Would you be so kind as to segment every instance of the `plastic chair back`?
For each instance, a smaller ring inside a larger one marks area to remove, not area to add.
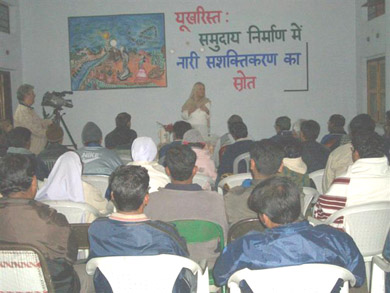
[[[70,224],[75,223],[85,223],[87,218],[88,218],[89,214],[93,214],[96,217],[102,216],[101,215],[98,210],[86,203],[81,203],[69,201],[52,201],[46,200],[48,201],[41,201],[44,203],[55,209],[60,213],[64,214]]]
[[[303,187],[303,193],[304,195],[303,200],[303,204],[301,201],[301,208],[303,216],[305,216],[311,204],[317,202],[318,198],[319,198],[320,194],[316,189],[309,187]]]
[[[172,292],[174,284],[182,268],[186,268],[192,271],[192,273],[197,275],[197,292],[208,292],[208,269],[203,273],[202,268],[195,262],[187,258],[179,256],[162,254],[151,256],[118,256],[94,258],[88,261],[86,268],[88,274],[93,275],[97,267],[109,282],[114,293],[141,292]]]
[[[348,281],[352,287],[356,282],[355,278],[351,272],[341,267],[327,264],[304,264],[302,265],[274,268],[259,270],[253,270],[245,269],[235,272],[229,279],[228,284],[231,293],[242,292],[239,288],[239,284],[241,280],[245,280],[253,292],[278,292],[301,293],[330,293],[338,280],[339,279],[344,280],[344,285],[340,292],[349,292]]]
[[[214,180],[209,176],[203,174],[197,173],[193,178],[193,183],[199,184],[204,190],[211,190],[214,188],[215,184]]]
[[[52,281],[48,269],[46,261],[41,252],[36,248],[30,245],[20,244],[0,244],[0,292],[54,292]]]
[[[385,293],[385,275],[386,273],[390,273],[390,262],[389,262],[383,258],[378,256],[374,256],[372,260],[373,264],[372,269],[372,273],[371,288],[370,293]]]
[[[234,240],[243,236],[249,232],[252,231],[257,231],[261,232],[265,230],[265,228],[261,222],[256,218],[247,218],[249,219],[244,219],[239,221],[235,223],[230,227],[228,232],[227,243],[234,241]]]
[[[322,184],[322,180],[324,175],[324,170],[326,169],[322,169],[309,173],[309,178],[312,179],[316,187],[317,191],[321,194],[323,194]]]
[[[245,173],[250,172],[250,154],[251,153],[247,152],[236,157],[233,162],[233,172],[234,174],[238,174],[239,173],[238,171],[239,163],[242,161],[244,161],[246,165],[246,169]]]
[[[103,197],[104,197],[105,194],[108,187],[109,181],[109,176],[103,175],[82,175],[82,180],[90,184],[96,188],[100,191]]]
[[[232,188],[238,186],[240,186],[244,180],[248,179],[252,179],[252,177],[251,173],[242,173],[238,174],[235,174],[227,177],[221,180],[218,185],[218,194],[219,192],[222,196],[223,194],[223,188],[226,183],[230,188]]]

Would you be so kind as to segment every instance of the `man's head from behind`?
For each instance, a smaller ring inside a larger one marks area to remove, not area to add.
[[[352,119],[349,125],[350,131],[350,133],[352,137],[357,133],[363,131],[371,131],[371,132],[375,130],[375,121],[367,114],[359,114]]]
[[[355,161],[361,158],[382,158],[385,154],[385,150],[384,139],[374,131],[362,131],[356,133],[352,138],[352,143],[354,151],[353,152],[353,160]]]
[[[237,122],[243,122],[242,118],[238,115],[237,115],[233,114],[235,115],[230,116],[227,122],[228,126],[229,133],[231,133],[231,125]]]
[[[173,126],[173,130],[174,138],[179,140],[183,139],[184,134],[189,130],[193,128],[192,127],[190,123],[183,121],[176,121]]]
[[[184,181],[191,180],[196,173],[197,169],[195,166],[196,158],[196,154],[189,146],[185,145],[179,145],[173,147],[169,149],[166,155],[166,165],[167,165],[166,169],[167,173],[173,180],[178,181]]]
[[[300,196],[300,192],[298,188],[291,180],[286,177],[281,177],[273,176],[263,181],[255,187],[248,199],[248,204],[249,208],[258,214],[260,219],[269,229],[277,226],[284,225],[297,221],[301,213]]]
[[[236,140],[248,137],[248,133],[247,126],[242,122],[234,122],[236,123],[232,123],[229,129],[230,134],[232,135],[235,140]]]
[[[125,127],[130,128],[131,126],[131,115],[125,112],[122,112],[117,115],[115,120],[116,124],[116,127],[124,128]]]
[[[290,130],[291,124],[291,119],[289,117],[285,116],[280,116],[282,117],[278,117],[275,122],[275,129],[277,133],[278,133],[285,130]]]
[[[55,124],[50,124],[52,125],[49,125],[46,131],[46,137],[49,143],[59,143],[61,144],[63,140],[64,134],[63,130],[60,126]]]
[[[314,141],[318,138],[320,131],[320,126],[316,121],[312,120],[305,120],[307,121],[303,121],[301,125],[301,137],[302,141]]]
[[[332,114],[334,115],[330,116],[328,123],[328,131],[332,133],[333,132],[342,131],[344,130],[345,120],[344,116],[343,116],[339,114]]]
[[[112,196],[116,204],[118,211],[127,212],[140,211],[142,214],[144,206],[147,204],[148,199],[149,179],[148,171],[144,168],[140,166],[120,166],[110,175],[109,182]]]
[[[87,144],[93,143],[100,144],[102,140],[102,132],[98,126],[93,122],[87,122],[82,131],[82,140],[84,145],[89,145]]]
[[[18,154],[8,154],[0,159],[0,193],[5,197],[19,198],[32,199],[34,198],[37,190],[37,180],[35,176],[35,170],[36,168],[34,160],[27,156]]]
[[[278,144],[269,139],[263,139],[254,143],[250,151],[250,168],[255,179],[261,175],[262,177],[269,176],[276,174],[281,168],[282,163],[284,155],[282,147]]]
[[[22,127],[17,127],[13,129],[7,134],[7,138],[10,146],[12,147],[29,149],[31,140],[31,132],[29,129]]]

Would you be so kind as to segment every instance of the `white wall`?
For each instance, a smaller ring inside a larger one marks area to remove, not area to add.
[[[180,32],[173,12],[194,11],[199,4],[192,1],[168,1],[76,0],[20,0],[21,33],[23,64],[23,82],[35,85],[37,96],[36,110],[40,112],[39,100],[46,91],[70,90],[68,39],[68,16],[81,16],[148,13],[165,13],[168,88],[84,91],[77,91],[71,97],[75,108],[66,110],[65,120],[79,146],[82,127],[89,120],[95,121],[106,134],[114,127],[114,117],[121,111],[131,112],[133,127],[140,135],[151,136],[157,140],[157,121],[168,123],[180,119],[180,108],[188,97],[194,81],[203,81],[206,85],[207,95],[212,101],[212,132],[223,134],[226,130],[226,120],[233,112],[242,115],[253,137],[257,139],[273,135],[273,122],[278,115],[289,115],[293,121],[299,118],[316,119],[321,125],[324,134],[328,117],[334,113],[342,113],[349,121],[356,113],[356,60],[355,1],[321,0],[265,0],[253,1],[247,0],[199,1],[206,10],[220,10],[224,11],[221,24],[191,26],[192,33]],[[209,55],[222,55],[230,47],[242,54],[276,52],[280,54],[295,51],[305,53],[304,48],[306,41],[309,45],[310,90],[306,92],[283,92],[286,87],[305,87],[305,62],[303,56],[301,65],[296,68],[287,68],[280,63],[275,67],[241,69],[248,75],[257,76],[256,89],[239,92],[233,88],[232,78],[236,76],[237,68],[211,70],[202,65],[196,70],[182,70],[176,66],[177,57],[188,55],[191,50],[195,51],[203,58]],[[293,21],[303,26],[301,42],[286,41],[272,44],[249,44],[246,35],[247,28],[253,24],[265,29],[274,24],[280,29],[289,27]],[[214,53],[207,48],[201,53],[197,34],[207,32],[225,32],[242,31],[242,38],[239,45],[222,48],[220,52]]]

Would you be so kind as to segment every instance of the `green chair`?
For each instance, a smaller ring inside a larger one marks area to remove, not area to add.
[[[181,236],[186,240],[187,244],[207,242],[218,238],[218,247],[216,247],[216,252],[222,252],[224,248],[224,236],[222,227],[220,225],[213,222],[202,220],[177,220],[169,222],[175,226]],[[209,285],[214,285],[215,283],[212,272],[209,268]],[[226,292],[226,288],[224,285],[222,288],[222,293]]]

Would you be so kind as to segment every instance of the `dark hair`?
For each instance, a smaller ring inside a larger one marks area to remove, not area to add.
[[[284,153],[281,146],[277,143],[269,139],[263,139],[255,142],[250,150],[250,158],[254,160],[257,171],[262,174],[267,175],[271,175],[276,174],[282,163],[283,157],[284,157]]]
[[[242,118],[238,115],[233,114],[235,115],[230,116],[227,122],[228,123],[228,127],[229,133],[230,131],[231,133],[230,128],[233,123],[239,122],[243,122]]]
[[[247,127],[244,122],[235,122],[234,124],[233,122],[229,128],[229,131],[233,138],[237,140],[237,139],[244,138],[248,136],[248,132]]]
[[[31,186],[36,167],[35,165],[35,161],[28,156],[19,154],[8,154],[0,159],[0,192],[4,197],[8,197],[10,194],[24,191],[28,190]]]
[[[277,126],[281,129],[279,130],[289,130],[291,126],[291,119],[289,117],[285,116],[280,116],[282,117],[278,117],[275,122],[275,126]]]
[[[173,133],[175,134],[175,138],[178,139],[183,139],[184,134],[189,130],[193,128],[192,127],[190,123],[183,121],[178,121],[174,123],[173,128]]]
[[[352,137],[353,136],[358,132],[363,131],[374,131],[375,129],[375,121],[367,114],[359,114],[352,119],[349,125]]]
[[[125,112],[122,112],[117,115],[115,119],[116,125],[118,127],[127,127],[128,124],[131,120],[131,115]]]
[[[306,120],[301,123],[301,131],[303,135],[305,138],[306,139],[310,141],[314,141],[318,138],[320,131],[320,126],[316,121],[312,120]]]
[[[372,158],[383,157],[385,153],[385,146],[383,137],[382,137],[375,132],[371,131],[361,131],[356,133],[352,138],[352,144],[354,149],[358,151],[360,158]]]
[[[191,177],[193,169],[195,165],[196,159],[196,153],[189,146],[185,145],[179,145],[171,148],[167,151],[166,158],[166,164],[170,172],[171,176],[174,180],[183,181],[188,179]]]
[[[140,166],[127,165],[117,167],[115,171],[110,175],[109,180],[109,184],[110,188],[113,193],[114,198],[118,211],[135,211],[140,207],[144,200],[145,196],[148,192],[149,184],[149,177],[148,172],[145,168]]]
[[[289,139],[291,140],[286,140],[284,144],[283,143],[284,157],[287,158],[298,158],[302,156],[302,153],[303,149],[302,144],[299,140],[295,139]]]
[[[31,132],[29,129],[22,127],[17,127],[13,129],[7,134],[8,143],[9,142],[10,147],[22,148],[26,148],[31,139]]]
[[[248,205],[250,209],[259,214],[266,214],[272,222],[278,224],[288,224],[294,222],[299,218],[301,211],[300,196],[300,192],[298,188],[291,180],[286,177],[273,176],[263,181],[255,187],[248,199]]]
[[[340,128],[344,127],[345,123],[345,117],[339,114],[334,114],[330,116],[329,121],[329,122],[333,124],[334,127]]]

